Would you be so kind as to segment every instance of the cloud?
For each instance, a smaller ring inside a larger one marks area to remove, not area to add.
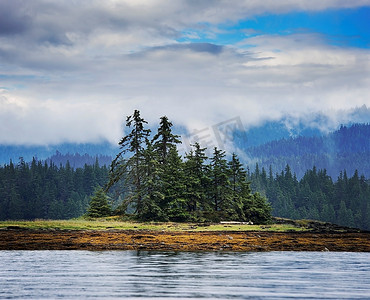
[[[11,0],[3,0],[0,4],[0,36],[6,37],[11,35],[11,43],[26,45],[39,48],[60,46],[69,47],[78,47],[81,51],[88,50],[91,45],[103,43],[109,39],[108,45],[117,39],[117,44],[124,47],[130,46],[130,50],[147,46],[158,45],[172,41],[183,34],[188,35],[188,29],[195,29],[206,30],[208,25],[216,25],[229,22],[236,22],[241,19],[250,18],[263,14],[273,14],[288,13],[294,11],[316,11],[335,8],[353,8],[370,4],[369,0],[340,1],[336,0],[318,1],[294,0],[238,1],[230,5],[230,1],[186,1],[167,1],[163,0],[151,1],[115,1],[111,0],[103,1],[79,1],[75,2],[38,0],[33,1]]]
[[[205,128],[239,115],[246,127],[271,119],[278,119],[288,113],[302,114],[308,111],[340,110],[369,103],[369,49],[343,48],[331,46],[322,35],[311,33],[284,35],[265,35],[251,36],[239,43],[226,45],[214,42],[179,42],[181,37],[199,37],[198,32],[218,36],[218,25],[261,14],[278,13],[305,10],[312,11],[342,7],[356,7],[370,3],[369,1],[238,1],[230,5],[229,1],[73,1],[17,1],[0,1],[0,97],[0,125],[6,129],[0,133],[0,143],[46,144],[64,142],[85,142],[106,139],[113,142],[120,138],[123,119],[135,109],[140,109],[144,117],[154,124],[165,113],[174,123],[192,130]]]
[[[108,141],[115,144],[121,135],[121,129],[115,125],[121,121],[121,116],[109,113],[116,108],[116,104],[104,103],[104,110],[101,110],[102,105],[100,103],[89,101],[89,103],[68,101],[59,102],[51,101],[41,101],[34,99],[23,99],[19,97],[15,98],[11,96],[5,91],[0,91],[0,127],[6,129],[2,131],[1,139],[1,143],[6,144],[28,144],[32,145],[49,144],[57,144],[61,142],[74,142],[79,143]]]
[[[27,28],[31,25],[31,19],[22,9],[22,2],[15,0],[16,1],[6,2],[4,1],[0,3],[0,35],[11,35],[18,34],[26,32]]]

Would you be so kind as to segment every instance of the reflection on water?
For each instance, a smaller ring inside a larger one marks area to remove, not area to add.
[[[122,298],[197,298],[276,299],[285,299],[289,298],[300,299],[318,298],[333,299],[370,299],[370,253],[277,252],[258,253],[172,252],[109,251],[101,252],[77,251],[0,251],[0,299],[48,299],[65,298],[69,299]]]

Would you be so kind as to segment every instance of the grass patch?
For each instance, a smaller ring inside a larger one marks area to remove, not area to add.
[[[296,231],[303,231],[307,229],[288,224],[253,225],[241,224],[209,224],[187,223],[180,223],[168,222],[164,223],[150,222],[145,222],[123,221],[116,217],[110,217],[93,220],[80,219],[62,220],[45,220],[23,221],[0,221],[0,228],[17,227],[27,229],[44,229],[67,230],[141,230],[164,231],[273,231],[277,232]]]

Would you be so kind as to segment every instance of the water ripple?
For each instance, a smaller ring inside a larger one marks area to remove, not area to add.
[[[114,251],[97,252],[85,251],[0,251],[0,299],[107,299],[130,298],[170,298],[237,299],[369,299],[370,291],[370,253],[279,252],[257,253],[172,252]]]

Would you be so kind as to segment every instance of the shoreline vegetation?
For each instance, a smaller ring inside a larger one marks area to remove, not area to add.
[[[370,252],[370,232],[352,228],[343,227],[328,223],[308,220],[292,220],[276,218],[274,224],[264,225],[253,225],[235,222],[215,223],[201,223],[145,222],[122,221],[114,218],[106,218],[95,220],[46,220],[24,221],[0,221],[0,250],[153,250],[176,251],[335,251],[358,252]]]
[[[139,231],[143,230],[154,231],[263,231],[286,232],[321,232],[334,233],[357,232],[368,232],[357,228],[352,228],[315,220],[295,220],[276,217],[272,217],[271,224],[252,224],[248,222],[227,221],[215,222],[144,222],[129,219],[119,216],[110,216],[112,217],[92,218],[80,218],[65,220],[46,220],[42,219],[28,220],[14,220],[0,221],[0,230],[53,230],[51,231],[74,230],[80,231],[89,230],[126,230]]]

